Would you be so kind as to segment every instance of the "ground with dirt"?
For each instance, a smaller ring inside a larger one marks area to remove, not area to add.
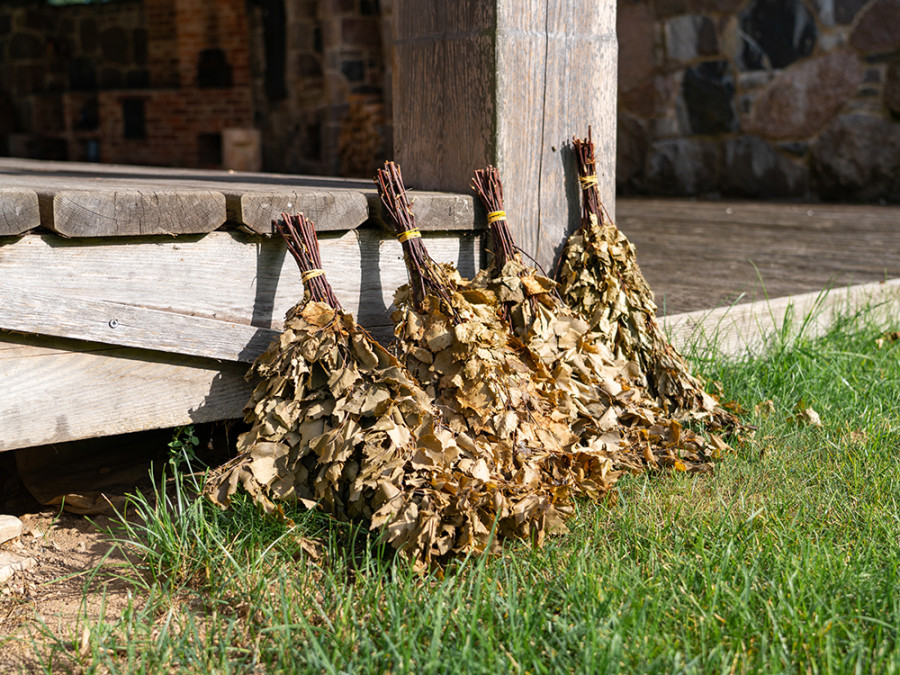
[[[113,549],[105,530],[110,524],[106,516],[83,517],[47,510],[38,513],[19,516],[25,526],[22,536],[0,545],[0,551],[34,560],[34,565],[27,570],[15,572],[0,590],[0,672],[31,670],[36,667],[35,641],[40,641],[42,623],[57,636],[71,640],[77,650],[83,616],[95,621],[102,611],[108,620],[121,614],[128,602],[127,583],[111,577],[116,564],[124,562],[120,553]],[[91,586],[91,593],[84,594],[86,584]]]

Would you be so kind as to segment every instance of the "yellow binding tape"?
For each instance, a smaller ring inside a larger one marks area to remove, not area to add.
[[[587,176],[579,177],[579,180],[583,189],[585,190],[593,186],[597,186],[598,184],[597,175],[589,175]]]
[[[304,283],[314,278],[325,274],[325,269],[316,268],[307,271],[302,275],[301,279]]]
[[[403,232],[397,235],[398,241],[402,243],[410,239],[422,237],[420,229],[412,229]]]
[[[488,224],[492,224],[500,220],[506,220],[507,216],[505,211],[495,211],[487,213]]]

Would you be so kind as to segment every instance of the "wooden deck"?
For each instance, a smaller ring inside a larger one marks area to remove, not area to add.
[[[390,337],[389,311],[394,290],[407,280],[400,247],[380,226],[381,206],[369,181],[0,159],[0,343],[0,450],[239,416],[250,389],[242,378],[247,364],[265,347],[302,291],[298,273],[280,241],[266,237],[270,220],[283,210],[308,212],[320,227],[323,264],[344,306],[383,340]],[[832,306],[869,299],[881,302],[885,319],[900,312],[900,208],[644,200],[627,199],[617,203],[619,225],[638,247],[638,258],[678,344],[688,341],[701,330],[721,330],[728,348],[736,352],[753,345],[756,338],[791,303],[801,311],[816,305],[818,292],[829,285],[843,288],[829,296]],[[414,192],[416,213],[433,257],[454,262],[469,276],[482,266],[484,215],[469,195]],[[709,312],[737,300],[736,308]],[[753,304],[763,298],[763,284],[771,302]],[[828,325],[827,311],[817,326]]]
[[[623,199],[617,200],[617,223],[637,248],[639,263],[656,294],[661,314],[671,314],[711,308],[818,291],[831,286],[839,287],[900,278],[900,207],[742,202],[700,202],[685,200]]]

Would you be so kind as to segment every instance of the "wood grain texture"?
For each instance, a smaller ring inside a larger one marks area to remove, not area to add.
[[[498,23],[498,166],[504,176],[504,188],[508,195],[510,223],[522,247],[532,252],[546,269],[553,269],[567,237],[580,223],[580,194],[571,143],[574,135],[585,137],[590,126],[595,145],[601,198],[612,213],[615,209],[615,168],[617,44],[615,32],[615,4],[611,2],[566,2],[562,0],[499,0],[500,16]],[[521,62],[533,63],[532,77],[521,78]]]
[[[723,308],[672,315],[664,318],[663,326],[676,348],[683,349],[695,345],[701,348],[712,345],[723,354],[731,356],[759,353],[773,335],[782,333],[786,320],[791,319],[795,330],[789,332],[789,339],[796,338],[796,327],[803,324],[805,317],[812,317],[804,327],[804,337],[822,336],[834,323],[836,319],[864,307],[870,308],[867,315],[875,324],[886,328],[895,323],[900,313],[900,278],[883,283],[873,283],[832,289],[828,292],[808,293]]]
[[[409,194],[412,200],[412,208],[416,218],[418,228],[424,231],[444,232],[449,231],[483,230],[487,228],[486,213],[478,200],[472,195],[426,191],[420,191],[408,185]],[[384,212],[383,206],[377,193],[373,192],[369,197],[369,209],[373,219],[392,231],[393,226],[389,217]]]
[[[568,233],[577,226],[580,203],[571,144],[572,135],[584,136],[592,125],[603,197],[609,210],[614,212],[616,71],[615,4],[609,0],[573,3],[562,0],[480,0],[471,3],[401,0],[395,4],[396,66],[394,70],[395,155],[405,170],[407,182],[417,182],[424,188],[467,193],[473,170],[493,163],[501,169],[510,224],[520,245],[535,256],[546,269],[552,268]]]
[[[251,391],[251,385],[243,381],[246,364],[226,363],[88,343],[0,333],[0,419],[2,423],[0,451],[66,441],[239,417]]]
[[[354,230],[369,218],[369,207],[366,195],[358,191],[309,191],[258,192],[226,192],[229,220],[243,224],[251,232],[263,234],[273,234],[271,222],[283,212],[291,214],[303,214],[314,222],[318,231]]]
[[[15,236],[40,226],[40,214],[37,193],[32,190],[23,188],[8,188],[0,187],[0,236]]]
[[[22,159],[0,158],[0,186],[17,186],[11,189],[39,191],[42,196],[43,225],[71,237],[203,233],[219,227],[226,219],[252,233],[271,234],[271,220],[282,212],[301,213],[313,219],[319,231],[353,230],[370,219],[381,220],[381,205],[372,180],[325,177],[79,163],[49,162]],[[424,229],[433,231],[478,229],[485,226],[468,187],[460,194],[420,191],[418,182],[414,179],[409,182]],[[215,214],[207,223],[186,211],[187,224],[172,223],[169,213],[182,214],[185,201],[212,194]],[[35,227],[32,217],[22,231]],[[225,216],[221,212],[221,198],[225,198]],[[25,226],[17,222],[13,227],[20,228]]]
[[[218,192],[185,189],[173,190],[138,190],[132,189],[92,190],[77,189],[53,191],[38,190],[43,214],[50,210],[51,216],[42,218],[44,226],[63,236],[70,237],[99,237],[194,234],[212,232],[226,222],[225,196]]]
[[[495,161],[495,107],[494,56],[496,11],[493,0],[473,0],[469,2],[447,2],[443,0],[396,0],[394,4],[394,65],[393,70],[394,155],[403,170],[406,183],[427,190],[440,190],[469,194],[472,171]]]
[[[38,291],[23,291],[7,287],[4,291],[4,301],[0,306],[0,330],[45,335],[190,355],[229,361],[252,362],[279,334],[274,330],[111,302],[57,295]]]
[[[173,240],[149,238],[131,239],[126,246],[113,239],[66,240],[52,235],[28,235],[0,247],[0,287],[24,294],[49,294],[68,299],[110,303],[263,328],[280,329],[285,312],[303,296],[300,274],[280,239],[268,239],[235,233],[217,232],[202,236],[185,236]],[[407,281],[401,247],[391,235],[369,228],[343,233],[324,233],[319,236],[323,265],[341,303],[365,326],[381,337],[390,337],[390,310],[395,289]],[[481,239],[469,233],[425,235],[426,244],[435,260],[454,262],[466,276],[472,276],[482,265]],[[196,341],[202,340],[203,331],[198,322]],[[192,330],[188,320],[182,330]]]
[[[636,246],[638,262],[656,294],[661,311],[668,314],[704,309],[817,291],[831,285],[845,286],[900,277],[900,207],[777,204],[730,202],[693,202],[685,200],[620,199],[618,225]]]

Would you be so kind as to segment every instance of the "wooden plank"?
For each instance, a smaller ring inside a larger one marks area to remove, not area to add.
[[[0,187],[0,236],[15,236],[40,226],[40,214],[37,194],[33,190],[20,188]]]
[[[424,231],[439,231],[482,230],[487,228],[486,213],[478,200],[472,195],[417,190],[414,185],[406,185],[412,201],[412,207],[416,216],[418,228]],[[392,231],[393,224],[385,213],[376,190],[366,194],[369,200],[369,210],[372,218]]]
[[[302,213],[314,222],[318,231],[353,230],[369,219],[369,208],[366,196],[359,191],[293,191],[274,192],[226,192],[229,220],[243,224],[249,231],[261,234],[273,234],[271,221],[283,212],[291,214]]]
[[[64,298],[113,303],[264,328],[280,329],[285,312],[303,296],[300,274],[280,239],[266,239],[237,233],[216,232],[203,236],[180,237],[173,240],[142,238],[130,240],[126,247],[114,239],[64,239],[51,235],[29,235],[0,247],[0,287],[16,289],[21,293],[49,293]],[[400,246],[393,237],[377,229],[366,228],[346,233],[323,233],[319,239],[324,267],[342,305],[378,336],[389,339],[391,330],[390,315],[394,290],[408,280]],[[481,238],[469,233],[446,234],[426,234],[425,241],[435,260],[455,262],[464,275],[471,276],[482,266]],[[205,339],[197,323],[197,340]]]
[[[211,232],[226,222],[225,196],[219,192],[181,189],[173,190],[100,189],[51,190],[42,189],[37,191],[41,202],[43,226],[65,237],[96,237],[194,234]]]
[[[271,234],[271,221],[283,211],[303,213],[314,220],[319,231],[354,230],[372,217],[379,219],[382,208],[372,180],[135,166],[54,162],[0,158],[0,186],[15,185],[19,189],[39,190],[43,196],[45,223],[52,230],[54,212],[61,208],[53,202],[56,196],[75,190],[101,195],[103,203],[114,203],[114,194],[120,212],[128,208],[146,223],[142,232],[137,225],[115,224],[103,217],[95,223],[81,219],[81,229],[59,230],[67,236],[106,236],[180,233],[152,223],[151,219],[160,207],[152,203],[151,195],[212,193],[225,195],[226,217],[218,213],[216,226],[198,225],[191,231],[199,233],[211,231],[227,220],[256,233]],[[484,227],[483,215],[476,211],[470,189],[461,195],[417,190],[414,179],[410,184],[422,222],[422,229],[437,231],[465,230]],[[65,213],[79,213],[79,204],[66,204]],[[179,205],[166,206],[165,197],[162,206],[169,210]]]
[[[562,0],[479,0],[467,3],[447,3],[441,0],[397,0],[394,9],[396,59],[393,74],[394,115],[405,122],[395,128],[395,155],[405,170],[407,181],[425,188],[468,194],[472,171],[493,163],[501,169],[510,224],[522,248],[533,253],[544,268],[551,270],[568,233],[577,226],[580,210],[578,186],[570,144],[573,134],[585,135],[590,124],[593,128],[603,197],[609,210],[614,212],[616,69],[615,4],[609,0],[573,3]]]
[[[133,306],[125,304],[64,296],[36,291],[23,291],[8,287],[4,289],[4,301],[0,306],[0,330],[45,335],[183,354],[230,361],[251,362],[278,336],[278,331],[211,319]]]
[[[0,333],[0,373],[2,388],[0,395],[0,451],[79,439],[239,417],[251,391],[251,385],[243,381],[246,364],[222,363],[201,359],[79,342]]]
[[[808,230],[823,227],[837,227],[843,225],[864,226],[881,231],[888,230],[896,232],[900,226],[900,208],[894,206],[827,204],[800,204],[769,202],[699,201],[674,199],[620,198],[618,216],[620,223],[629,218],[645,219],[660,222],[682,221],[702,226],[706,224],[713,226],[718,223],[741,224],[782,229],[787,228]]]
[[[822,336],[838,318],[863,308],[869,307],[868,315],[875,323],[886,328],[896,324],[900,311],[900,278],[881,283],[874,283],[832,289],[827,292],[808,293],[729,307],[673,315],[663,318],[663,327],[676,347],[683,350],[696,344],[701,350],[710,344],[723,354],[733,356],[759,353],[768,343],[772,335],[781,333],[787,320],[792,321],[789,339],[794,339],[800,326],[804,325],[803,334],[808,337]]]
[[[621,200],[618,224],[637,248],[639,263],[667,314],[729,305],[738,295],[743,294],[742,302],[815,291],[833,284],[857,284],[900,277],[900,208],[848,206],[764,204],[758,205],[695,203],[679,200],[649,200],[645,210],[643,200]],[[787,219],[784,211],[794,214]]]

